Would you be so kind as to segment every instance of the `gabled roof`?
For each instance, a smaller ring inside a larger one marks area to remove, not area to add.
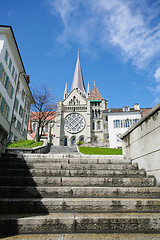
[[[74,76],[72,84],[71,91],[75,88],[79,88],[79,90],[85,93],[86,91],[85,87],[82,73],[79,59],[79,50],[78,53],[77,61],[75,69]]]
[[[97,85],[94,85],[92,90],[89,96],[89,100],[93,101],[94,100],[102,100],[103,99],[97,87],[95,86]]]

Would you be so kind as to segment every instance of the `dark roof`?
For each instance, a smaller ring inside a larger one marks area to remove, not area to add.
[[[134,108],[130,108],[130,111],[127,112],[140,112],[142,116],[142,117],[146,114],[152,109],[150,108],[142,108],[139,110],[135,110]],[[119,113],[124,112],[123,109],[124,108],[110,108],[106,110],[104,110],[104,112],[109,113]],[[126,111],[125,113],[127,113]]]

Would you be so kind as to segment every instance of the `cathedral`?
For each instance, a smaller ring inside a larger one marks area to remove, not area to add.
[[[87,91],[84,83],[79,57],[79,51],[78,53],[77,60],[73,80],[71,90],[72,91],[68,92],[67,85],[66,83],[64,94],[64,99],[57,102],[57,109],[55,119],[54,131],[54,135],[53,142],[54,146],[71,146],[76,145],[77,141],[81,141],[85,144],[94,143],[104,143],[105,138],[103,128],[103,111],[108,108],[108,102],[104,99],[102,97],[100,93],[95,84],[94,85],[92,91],[90,92],[89,82],[88,84]]]

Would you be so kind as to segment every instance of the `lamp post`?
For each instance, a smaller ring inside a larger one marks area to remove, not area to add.
[[[8,144],[10,142],[11,134],[12,125],[16,120],[16,118],[14,118],[14,111],[16,98],[18,90],[19,83],[19,79],[21,74],[25,75],[25,72],[24,71],[20,72],[19,71],[18,78],[16,88],[15,95],[13,103],[13,107],[12,111],[11,120],[9,131],[7,141]]]

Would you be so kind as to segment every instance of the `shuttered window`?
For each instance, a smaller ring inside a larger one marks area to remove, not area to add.
[[[0,78],[2,78],[3,70],[3,65],[4,64],[0,63]]]
[[[11,58],[9,61],[9,65],[8,66],[11,71],[12,62]]]
[[[1,108],[0,108],[2,112],[4,111],[5,99],[6,98],[2,97],[1,106]]]
[[[9,82],[9,78],[7,74],[5,84],[6,91],[8,88]]]
[[[5,56],[5,60],[7,64],[8,58],[8,51],[6,49]]]

